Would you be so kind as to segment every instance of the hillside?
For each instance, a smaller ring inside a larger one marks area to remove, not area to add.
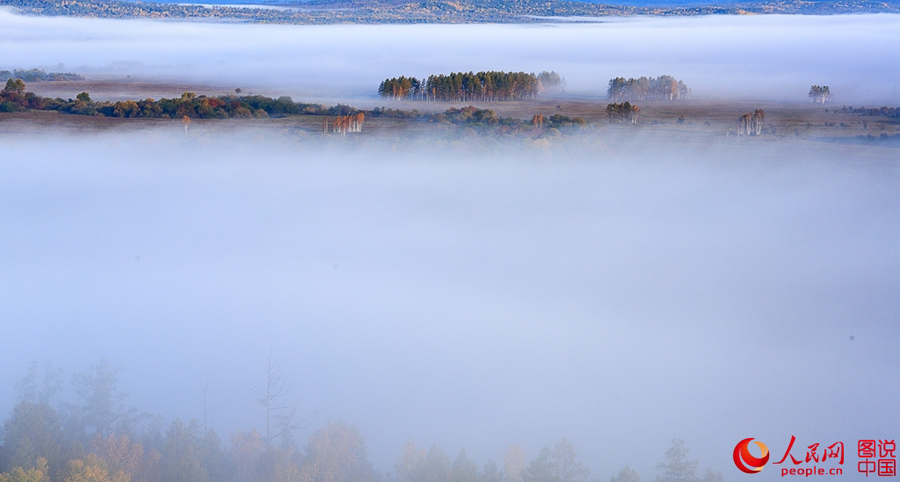
[[[871,0],[837,0],[831,1],[775,0],[694,6],[665,6],[649,7],[616,5],[559,0],[315,0],[301,3],[287,3],[262,7],[231,5],[212,5],[135,2],[112,0],[0,0],[0,5],[9,6],[22,13],[39,15],[117,18],[151,18],[218,19],[230,21],[300,24],[363,23],[525,23],[549,20],[545,17],[595,17],[633,15],[681,16],[732,14],[830,14],[853,13],[900,13],[900,3]],[[647,0],[656,3],[681,0]]]

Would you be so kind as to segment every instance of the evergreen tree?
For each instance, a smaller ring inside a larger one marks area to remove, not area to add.
[[[671,447],[665,451],[665,461],[661,462],[657,465],[657,469],[661,474],[656,478],[656,482],[698,482],[695,473],[699,461],[688,460],[689,449],[684,445],[684,440],[680,438],[673,439]]]

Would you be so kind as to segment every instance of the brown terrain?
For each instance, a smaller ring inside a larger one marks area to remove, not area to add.
[[[637,125],[609,124],[604,108],[610,102],[605,98],[561,97],[530,102],[471,103],[474,107],[494,110],[499,116],[530,120],[536,113],[548,117],[555,114],[584,118],[588,127],[581,131],[611,144],[627,139],[697,147],[709,143],[771,143],[789,140],[804,144],[810,142],[853,155],[863,147],[868,155],[890,159],[897,158],[899,144],[896,137],[885,143],[883,136],[900,136],[900,119],[879,116],[865,116],[841,111],[841,105],[830,104],[759,102],[731,100],[698,100],[638,102],[641,112]],[[234,90],[218,86],[123,80],[96,80],[92,81],[38,82],[29,84],[29,90],[41,96],[69,98],[82,91],[88,91],[95,101],[178,97],[185,91],[211,96],[234,94]],[[130,119],[72,115],[46,111],[0,113],[0,136],[45,130],[92,131],[107,131],[115,129],[182,129],[182,119]],[[260,129],[281,133],[308,134],[323,134],[324,116],[298,115],[264,119],[194,119],[190,129],[193,133],[231,130]],[[448,128],[431,122],[371,116],[366,117],[363,131],[349,136],[360,137],[410,135],[440,131]],[[470,103],[395,101],[374,98],[344,99],[339,102],[361,109],[380,107],[434,113],[443,112],[452,107],[464,107]],[[761,136],[737,136],[739,116],[761,108],[766,114]],[[243,94],[256,93],[277,98],[281,93],[244,89]],[[298,99],[294,101],[330,103],[315,99]]]

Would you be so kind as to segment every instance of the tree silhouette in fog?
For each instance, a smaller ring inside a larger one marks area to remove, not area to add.
[[[42,379],[35,364],[17,386],[20,397],[3,426],[0,448],[0,482],[377,482],[383,479],[369,463],[365,439],[353,424],[338,421],[325,424],[309,436],[303,448],[274,427],[267,437],[253,428],[234,432],[224,445],[215,430],[194,419],[185,421],[178,417],[167,423],[161,418],[135,417],[136,409],[126,408],[125,394],[117,388],[120,370],[103,361],[72,377],[78,403],[55,400],[62,385],[60,372],[47,368]],[[520,444],[510,446],[503,459],[502,469],[491,460],[480,468],[463,448],[453,460],[439,445],[420,450],[409,440],[386,479],[401,482],[584,482],[591,476],[571,444],[564,439],[543,449],[529,463]],[[675,439],[657,468],[660,474],[656,482],[722,482],[722,474],[708,470],[702,479],[695,475],[698,462],[690,460],[683,440]],[[284,376],[270,356],[266,374],[266,388],[257,391],[268,398],[270,413],[288,393],[280,388]],[[626,466],[611,482],[641,482],[637,474]]]
[[[672,439],[672,445],[665,451],[665,460],[657,464],[657,469],[660,474],[655,480],[658,482],[697,482],[695,472],[699,461],[689,460],[688,457],[689,450],[685,445],[684,440],[680,438]]]
[[[544,447],[537,458],[522,472],[524,482],[581,482],[587,480],[589,472],[579,461],[572,444],[563,439],[558,442],[553,448]]]

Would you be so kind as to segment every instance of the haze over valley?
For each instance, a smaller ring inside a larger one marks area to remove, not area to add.
[[[293,436],[299,454],[311,435],[339,420],[356,426],[378,477],[402,480],[396,466],[410,440],[420,449],[439,446],[453,461],[463,448],[480,469],[491,460],[501,468],[510,446],[519,444],[528,463],[565,438],[593,477],[606,481],[629,465],[646,481],[655,479],[673,439],[682,438],[701,477],[708,467],[730,481],[746,477],[733,466],[734,443],[751,436],[764,441],[779,458],[793,434],[798,458],[810,443],[847,444],[846,480],[861,480],[852,449],[860,438],[894,439],[899,430],[900,184],[897,118],[876,109],[900,106],[900,15],[633,18],[586,24],[482,25],[264,25],[24,16],[0,10],[0,70],[36,68],[82,74],[86,79],[27,83],[28,92],[65,101],[87,91],[92,102],[177,98],[189,91],[200,96],[290,96],[293,102],[351,106],[367,113],[362,132],[335,134],[319,114],[222,119],[115,118],[33,110],[0,113],[0,364],[0,412],[7,421],[23,398],[16,384],[36,361],[39,373],[63,369],[58,408],[78,404],[77,377],[106,359],[127,396],[118,407],[153,413],[164,434],[174,419],[205,421],[229,448],[234,433],[265,430],[266,416],[257,402],[271,355],[305,424]],[[377,94],[379,83],[392,77],[487,71],[557,72],[565,78],[565,91],[531,101],[470,103],[495,115],[493,123],[456,123],[438,116],[471,102],[392,101]],[[607,121],[609,79],[664,75],[683,80],[692,95],[676,101],[633,102],[642,109],[634,125]],[[759,135],[738,135],[737,117],[758,108],[767,114]],[[532,115],[581,117],[584,123],[551,128],[530,125]],[[835,98],[826,104],[810,104],[810,85],[828,85]],[[11,460],[10,423],[0,436],[0,464]],[[438,117],[374,116],[379,107]],[[155,421],[147,418],[134,431],[149,434]]]

